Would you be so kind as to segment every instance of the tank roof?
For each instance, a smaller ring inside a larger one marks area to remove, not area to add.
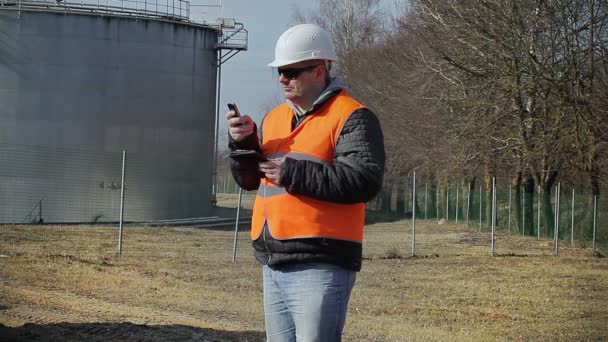
[[[0,0],[0,10],[41,11],[84,14],[91,15],[133,17],[143,19],[164,20],[212,28],[217,29],[221,29],[221,24],[217,22],[195,21],[191,20],[191,10],[190,1],[182,0]]]

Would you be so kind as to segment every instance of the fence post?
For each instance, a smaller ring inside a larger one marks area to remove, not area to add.
[[[416,226],[416,177],[416,173],[414,170],[413,175],[412,197],[412,238],[411,255],[415,257],[415,248]]]
[[[560,200],[561,182],[558,182],[557,186],[556,197],[556,201],[555,206],[556,204],[555,223],[555,254],[558,255],[559,253],[559,218]]]
[[[479,230],[481,233],[482,227],[482,185],[480,185],[479,199],[480,203],[479,210]]]
[[[236,259],[237,243],[238,238],[238,234],[240,215],[240,211],[242,199],[242,188],[239,187],[238,196],[237,209],[236,214],[235,227],[234,238],[233,247],[232,262],[234,263]]]
[[[469,225],[470,205],[471,187],[471,182],[469,181],[468,185],[467,202],[466,221],[466,226],[468,229]]]
[[[438,223],[439,221],[439,199],[440,201],[439,194],[439,182],[437,182],[436,195],[436,216]]]
[[[495,177],[493,177],[492,180],[492,219],[491,230],[492,228],[491,235],[491,255],[495,257],[495,232],[496,226],[495,222],[496,216],[496,192]]]
[[[541,205],[540,201],[541,193],[541,189],[540,185],[538,185],[538,189],[537,210],[538,214],[537,215],[537,239],[540,239],[540,225]]]
[[[459,190],[458,181],[457,184],[456,201],[456,207],[455,220],[456,222],[454,223],[458,224],[458,218],[459,200]]]
[[[122,255],[122,250],[123,228],[124,202],[125,186],[126,154],[126,150],[122,150],[122,163],[121,188],[120,201],[119,224],[119,228],[118,251],[118,256],[121,257]]]
[[[446,189],[446,223],[449,219],[449,184]]]
[[[553,239],[555,240],[555,227],[557,223],[557,184],[555,187],[556,190],[554,196],[554,235]]]
[[[574,218],[575,200],[575,190],[573,187],[572,192],[572,197],[571,216],[571,247],[575,246],[574,245]]]

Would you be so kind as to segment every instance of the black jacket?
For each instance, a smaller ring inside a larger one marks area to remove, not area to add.
[[[381,187],[384,170],[385,154],[381,126],[376,116],[367,107],[354,111],[346,122],[336,144],[335,155],[331,164],[319,163],[312,161],[286,158],[280,184],[291,194],[305,195],[317,199],[342,203],[357,203],[369,201],[377,194]],[[348,269],[357,271],[361,270],[362,248],[361,243],[325,238],[311,238],[284,240],[278,240],[273,238],[265,226],[262,236],[253,242],[256,259],[262,263],[274,266],[287,263],[302,262],[324,262],[338,265]],[[233,160],[231,162],[231,171],[237,183],[245,190],[256,190],[259,186],[262,175],[255,160]],[[315,103],[312,109],[306,113],[300,113],[294,108],[295,114],[292,123],[292,130],[308,115],[315,115],[315,111],[340,91],[342,87],[330,85]],[[256,133],[237,143],[229,137],[229,146],[230,150],[241,149],[249,149],[260,150],[260,142]]]

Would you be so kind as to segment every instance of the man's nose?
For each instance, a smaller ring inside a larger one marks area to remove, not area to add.
[[[287,84],[290,80],[289,78],[285,77],[283,73],[280,73],[279,76],[279,82],[282,84]]]

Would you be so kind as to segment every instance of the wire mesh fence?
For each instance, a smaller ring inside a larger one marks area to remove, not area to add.
[[[0,253],[31,253],[47,255],[82,255],[102,257],[116,255],[120,247],[123,256],[196,258],[200,248],[210,248],[208,242],[213,240],[219,260],[230,260],[236,243],[238,254],[249,254],[248,222],[236,225],[235,218],[240,189],[226,169],[218,175],[215,190],[216,207],[211,207],[211,163],[188,156],[174,156],[168,161],[166,157],[126,154],[124,189],[122,182],[122,153],[108,153],[29,146],[0,145]],[[402,179],[386,180],[381,193],[367,205],[367,223],[364,247],[365,258],[453,255],[537,255],[567,253],[572,250],[608,252],[608,197],[561,183],[544,188],[532,184],[513,186],[510,178],[484,179],[470,177],[437,180],[433,177],[417,176],[412,174]],[[179,228],[175,221],[200,217],[214,218],[216,214],[232,219],[219,224],[200,222]],[[240,216],[250,216],[256,191],[242,192]],[[124,204],[125,227],[120,241],[119,225],[121,190],[125,191]]]
[[[116,222],[119,218],[122,185],[123,153],[106,152],[38,146],[0,145],[0,223],[93,223]],[[211,215],[210,175],[213,170],[203,158],[190,156],[144,155],[126,152],[124,191],[126,191],[125,211],[125,221],[143,221]]]
[[[121,155],[116,153],[98,153],[94,154],[77,150],[36,147],[17,145],[0,145],[0,223],[73,222],[85,221],[94,222],[101,220],[116,221],[118,212],[121,168]]]
[[[473,232],[486,233],[494,233],[496,246],[501,253],[559,253],[559,246],[591,248],[605,254],[608,244],[608,219],[607,196],[603,194],[598,196],[590,191],[578,189],[560,182],[545,189],[533,184],[514,186],[510,178],[485,179],[482,185],[476,177],[464,177],[460,179],[438,181],[431,177],[418,177],[415,191],[411,188],[414,183],[412,175],[409,179],[385,182],[382,194],[367,208],[384,213],[384,217],[411,218],[414,212],[416,218],[436,221],[440,225],[448,223],[464,226]],[[527,241],[533,236],[538,242],[528,244],[523,248],[501,246],[498,240],[521,236],[521,241]],[[489,236],[486,245],[491,246],[492,240]],[[424,242],[416,241],[417,245]]]

